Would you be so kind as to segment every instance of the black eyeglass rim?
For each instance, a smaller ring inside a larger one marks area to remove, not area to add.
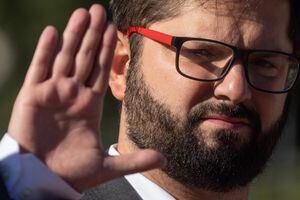
[[[230,45],[219,41],[208,39],[203,38],[181,37],[173,36],[172,39],[172,46],[176,48],[176,69],[179,74],[187,78],[197,81],[209,82],[213,82],[221,80],[226,76],[232,67],[232,63],[235,62],[237,53],[242,51],[246,54],[246,58],[248,61],[249,54],[253,53],[254,52],[260,52],[275,53],[291,57],[297,61],[298,70],[297,71],[297,75],[293,82],[292,82],[291,86],[283,90],[277,91],[266,90],[264,89],[259,88],[252,84],[249,78],[248,69],[248,62],[245,63],[244,66],[246,78],[247,81],[250,86],[259,91],[276,94],[286,93],[290,91],[295,85],[295,84],[299,77],[299,68],[300,64],[299,60],[295,55],[288,53],[279,51],[271,50],[259,50],[245,49],[241,49],[235,46]],[[203,79],[196,78],[185,74],[180,70],[179,63],[180,52],[182,47],[183,43],[187,41],[194,41],[192,40],[203,41],[212,42],[218,44],[223,45],[231,49],[233,49],[232,50],[234,54],[233,58],[228,65],[228,66],[219,78],[207,80]]]

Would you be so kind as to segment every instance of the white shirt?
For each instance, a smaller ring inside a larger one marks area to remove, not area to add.
[[[134,173],[136,174],[126,175],[125,177],[126,179],[140,196],[143,200],[153,200],[157,199],[162,200],[175,200],[175,198],[173,197],[167,192],[159,186],[153,182],[146,178],[146,177],[139,173]],[[120,155],[118,151],[116,149],[116,143],[115,145],[111,145],[111,146],[108,153],[112,156],[116,156]]]
[[[20,154],[19,144],[7,134],[5,134],[0,143],[0,172],[5,180],[4,181],[11,198],[16,200],[27,199],[34,200],[41,199],[41,194],[52,194],[59,198],[79,200],[83,195],[77,192],[58,176],[55,174],[45,165],[31,153]],[[125,176],[126,179],[140,196],[144,200],[151,200],[155,199],[166,200],[172,200],[176,199],[173,197],[159,186],[139,173],[129,175]],[[109,150],[109,155],[118,157],[119,153],[116,149],[116,145],[112,145]]]

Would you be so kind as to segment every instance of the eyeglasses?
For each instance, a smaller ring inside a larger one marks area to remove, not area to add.
[[[175,56],[176,69],[178,73],[187,78],[199,81],[211,82],[220,80],[224,78],[230,70],[234,62],[242,59],[247,81],[254,88],[260,91],[271,93],[285,93],[292,89],[298,77],[299,71],[299,61],[294,55],[278,51],[264,50],[254,50],[242,49],[214,40],[200,38],[180,37],[173,36],[153,30],[139,27],[130,27],[127,32],[128,38],[132,33],[137,33],[155,41],[176,48],[176,58]]]

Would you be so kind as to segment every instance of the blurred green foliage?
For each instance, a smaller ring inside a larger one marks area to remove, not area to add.
[[[13,104],[15,98],[22,83],[40,33],[46,25],[55,25],[61,34],[69,17],[73,10],[79,7],[87,8],[95,2],[103,4],[107,7],[109,1],[75,0],[52,1],[44,0],[17,0],[13,1],[5,0],[0,0],[0,31],[6,33],[11,41],[14,49],[15,57],[15,67],[12,74],[4,85],[0,87],[0,134],[6,132],[9,117]],[[294,140],[292,137],[285,145],[281,145],[278,151],[281,156],[275,156],[274,160],[271,165],[261,177],[254,181],[251,193],[251,199],[274,200],[279,200],[286,199],[293,200],[300,199],[300,170],[297,163],[300,163],[295,149],[295,144],[290,142]],[[104,135],[103,136],[106,146],[116,141],[117,137],[119,120],[118,116],[119,108],[118,103],[108,91],[104,108],[102,127]],[[289,136],[296,130],[292,129],[287,131]],[[291,151],[294,156],[291,157]]]

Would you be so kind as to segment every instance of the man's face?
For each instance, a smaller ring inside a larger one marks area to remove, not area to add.
[[[282,117],[287,94],[269,94],[258,91],[250,87],[246,80],[243,61],[237,60],[229,72],[223,80],[215,82],[201,82],[188,79],[178,74],[175,68],[175,51],[149,39],[143,38],[143,48],[139,62],[130,68],[129,73],[125,98],[126,117],[128,125],[128,134],[132,141],[140,148],[153,148],[162,152],[168,158],[168,165],[164,170],[168,175],[185,184],[215,191],[227,191],[235,187],[246,185],[261,171],[279,137],[284,119]],[[277,50],[292,53],[292,45],[288,38],[289,10],[288,3],[277,1],[263,1],[259,4],[231,3],[219,4],[218,9],[208,3],[202,6],[191,5],[182,9],[182,14],[175,18],[151,24],[150,28],[176,36],[196,37],[217,40],[240,48],[251,49]]]

